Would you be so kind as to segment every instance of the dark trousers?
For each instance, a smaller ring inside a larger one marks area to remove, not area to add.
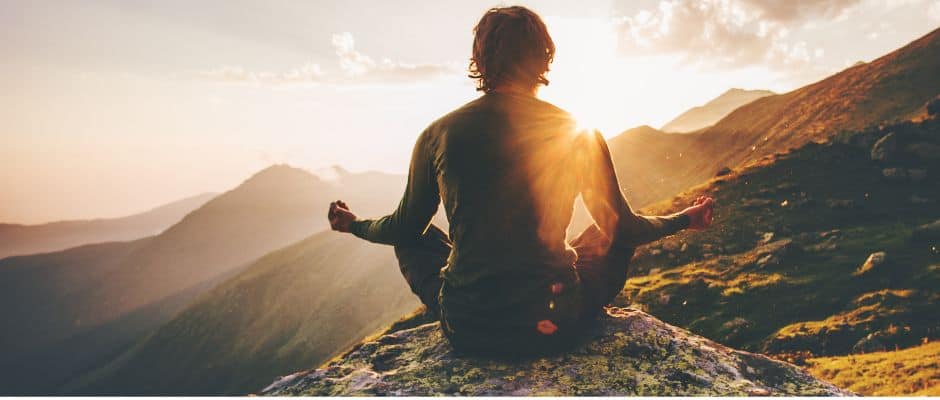
[[[601,233],[595,224],[586,229],[569,243],[578,254],[575,269],[580,281],[579,287],[575,289],[580,291],[582,308],[581,315],[585,317],[594,317],[617,296],[626,282],[629,262],[633,254],[633,248],[619,248],[612,246],[607,237]],[[434,315],[439,315],[438,295],[443,282],[439,272],[445,265],[453,245],[445,232],[432,224],[424,235],[417,241],[406,246],[395,246],[395,251],[401,271],[411,289]]]

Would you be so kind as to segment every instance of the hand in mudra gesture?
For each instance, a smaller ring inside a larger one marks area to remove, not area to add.
[[[694,201],[693,206],[681,211],[688,216],[690,221],[689,225],[689,229],[698,230],[702,230],[708,228],[712,222],[714,207],[714,199],[707,196],[700,196]]]
[[[345,202],[338,200],[330,203],[328,218],[332,229],[341,232],[350,232],[350,224],[357,219],[356,215],[351,212]]]

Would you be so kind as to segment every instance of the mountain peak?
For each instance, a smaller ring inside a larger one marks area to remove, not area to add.
[[[258,179],[268,179],[272,177],[295,176],[301,175],[309,177],[313,174],[303,169],[295,167],[285,163],[280,163],[278,164],[273,164],[257,172],[247,179],[247,181]]]
[[[695,131],[712,125],[736,109],[760,98],[777,94],[768,90],[753,90],[738,88],[730,88],[720,95],[701,106],[691,108],[663,126],[662,131],[683,133]]]
[[[436,322],[387,334],[360,345],[340,358],[321,368],[282,377],[263,390],[264,395],[313,395],[318,396],[383,395],[428,396],[438,395],[515,396],[552,395],[556,396],[601,395],[689,396],[698,395],[726,396],[759,395],[848,395],[852,394],[813,377],[796,366],[751,353],[735,350],[667,324],[641,311],[612,307],[589,332],[584,342],[565,354],[533,359],[505,361],[455,356]]]
[[[293,185],[305,185],[316,184],[321,181],[318,176],[304,169],[299,168],[286,164],[274,164],[255,173],[232,191],[243,190],[247,188],[272,187],[272,186],[281,187]]]

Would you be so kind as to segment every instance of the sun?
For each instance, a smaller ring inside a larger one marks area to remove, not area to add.
[[[614,134],[628,127],[622,126],[625,109],[621,107],[624,102],[623,93],[618,93],[616,88],[621,86],[629,72],[624,70],[624,59],[617,54],[617,26],[608,19],[598,18],[573,18],[547,17],[546,21],[557,48],[555,59],[547,76],[551,83],[540,91],[540,97],[560,106],[575,116],[581,129],[597,129],[606,135]]]

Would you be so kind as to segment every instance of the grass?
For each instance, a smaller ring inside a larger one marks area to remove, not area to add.
[[[808,369],[811,373],[832,383],[860,394],[872,396],[901,395],[924,396],[940,396],[940,342],[932,342],[923,345],[898,351],[887,351],[856,355],[807,359]]]

